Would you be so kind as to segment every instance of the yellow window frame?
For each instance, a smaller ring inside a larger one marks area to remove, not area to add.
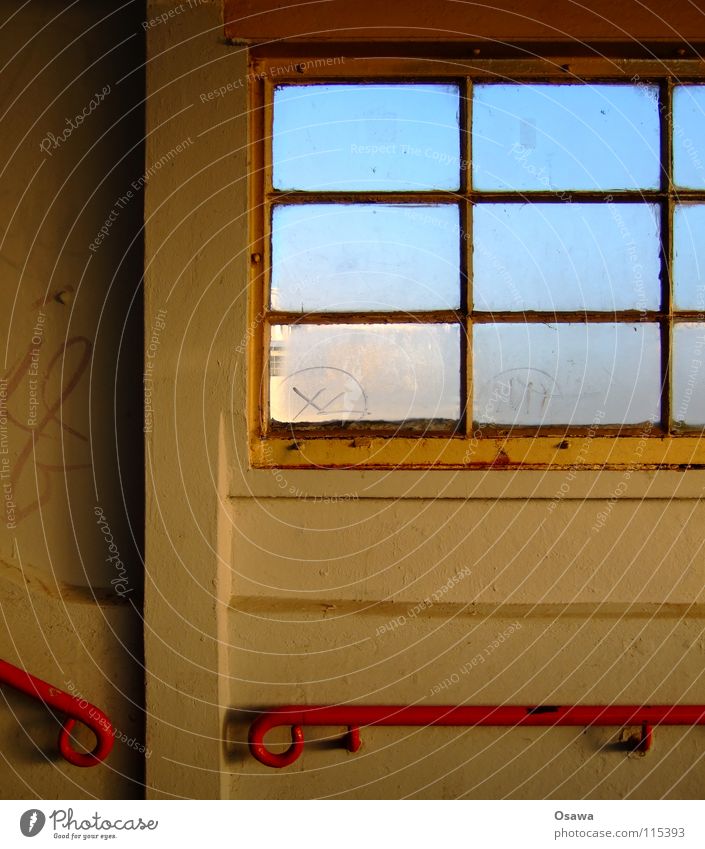
[[[663,304],[657,315],[661,326],[662,378],[666,376],[669,365],[674,317],[670,271],[672,264],[672,216],[676,200],[705,201],[705,191],[675,190],[669,178],[672,172],[672,91],[674,83],[705,82],[705,66],[698,60],[626,59],[556,54],[547,58],[471,59],[454,56],[446,58],[377,58],[356,54],[264,55],[252,52],[249,77],[249,186],[250,266],[247,343],[247,409],[250,461],[252,468],[487,469],[680,469],[705,467],[705,442],[700,431],[675,432],[670,425],[670,380],[662,380],[661,421],[635,427],[566,426],[503,428],[475,424],[467,414],[454,434],[416,434],[395,427],[394,435],[354,428],[297,426],[285,432],[272,427],[268,420],[268,370],[269,328],[283,313],[267,309],[270,268],[270,211],[273,202],[293,195],[273,190],[271,149],[274,87],[280,84],[389,81],[404,82],[452,81],[461,85],[461,136],[468,146],[465,155],[470,162],[470,99],[466,95],[471,81],[582,82],[646,82],[660,86],[662,164],[667,162],[660,189],[638,193],[659,202],[666,218],[662,236],[662,268]],[[462,232],[470,232],[472,194],[465,184],[455,196],[460,205]],[[351,203],[359,194],[326,193],[327,199]],[[472,398],[472,370],[469,362],[464,366],[467,377],[466,398]],[[473,319],[466,310],[463,328],[471,341]],[[677,312],[679,319],[705,321],[705,315]],[[533,200],[560,192],[526,191]],[[433,200],[434,192],[423,192],[426,201]],[[618,197],[619,192],[594,193]],[[583,196],[590,193],[578,191],[569,194]],[[394,199],[394,193],[384,193],[385,198]],[[473,350],[470,341],[463,348]]]

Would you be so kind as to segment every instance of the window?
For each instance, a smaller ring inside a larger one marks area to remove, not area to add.
[[[677,74],[660,63],[580,60],[576,63],[494,61],[461,64],[397,59],[290,63],[293,79],[272,73],[287,62],[259,59],[252,75],[252,259],[250,373],[251,456],[253,464],[304,467],[692,467],[703,463],[702,433],[705,421],[705,90],[688,61],[679,63]]]

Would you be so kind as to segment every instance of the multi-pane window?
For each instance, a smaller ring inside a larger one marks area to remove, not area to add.
[[[487,73],[472,77],[328,79],[265,83],[253,108],[259,154],[257,252],[254,305],[261,329],[254,335],[256,399],[254,443],[288,441],[290,465],[305,464],[303,444],[311,464],[346,465],[359,461],[373,465],[516,465],[541,466],[572,463],[585,439],[603,441],[597,454],[584,448],[581,462],[597,465],[693,465],[705,417],[705,88],[695,80],[636,75],[554,82]],[[613,454],[616,436],[634,452],[646,440],[637,457]],[[385,441],[400,445],[393,455]]]

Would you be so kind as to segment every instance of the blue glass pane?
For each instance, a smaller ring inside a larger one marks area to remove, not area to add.
[[[673,268],[675,305],[677,309],[705,310],[705,205],[699,204],[677,205],[674,211],[674,264]]]
[[[316,204],[276,205],[273,215],[272,244],[272,284],[271,301],[273,308],[294,311],[376,311],[456,309],[460,302],[460,236],[459,213],[457,205]]]
[[[675,86],[673,96],[673,142],[674,182],[681,187],[701,189],[705,187],[705,86],[701,85]]]
[[[659,211],[655,205],[640,203],[482,204],[475,205],[473,213],[473,292],[475,308],[479,310],[540,310],[544,311],[591,310],[657,309],[660,303],[660,244]]]
[[[289,85],[276,88],[274,98],[273,161],[273,185],[275,189],[326,190],[407,190],[458,189],[460,169],[459,94],[458,86],[445,84],[336,84],[332,85]]]
[[[658,188],[660,173],[660,146],[659,113],[656,87],[643,85],[589,84],[476,84],[473,90],[473,186],[487,190],[596,190]]]

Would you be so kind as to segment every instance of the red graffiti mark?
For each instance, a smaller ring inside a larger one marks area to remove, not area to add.
[[[76,389],[89,364],[92,348],[91,340],[78,336],[71,338],[61,345],[50,360],[42,377],[37,380],[38,402],[42,412],[37,414],[35,424],[30,425],[25,421],[20,420],[7,409],[7,418],[15,427],[28,434],[12,466],[12,477],[16,502],[22,483],[28,482],[28,487],[37,493],[36,498],[16,509],[16,522],[21,521],[47,502],[52,493],[52,476],[67,471],[90,468],[90,464],[45,463],[37,461],[33,464],[29,463],[40,440],[59,441],[61,429],[81,441],[87,441],[87,436],[63,421],[60,414],[63,404]],[[28,374],[34,350],[32,346],[6,378],[8,403]],[[61,372],[67,353],[74,348],[81,356],[73,370],[63,374],[64,383],[57,397],[52,399],[48,396],[51,378],[54,372],[60,372],[53,385],[60,385]],[[32,476],[27,475],[27,471],[35,471]]]

